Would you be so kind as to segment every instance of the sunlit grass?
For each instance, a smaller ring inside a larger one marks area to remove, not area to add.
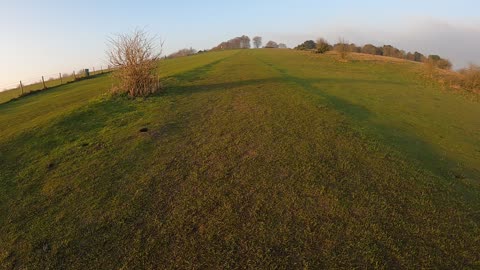
[[[146,99],[133,99],[104,95],[111,86],[111,77],[105,76],[68,85],[0,105],[0,265],[10,268],[178,268],[246,268],[259,269],[282,268],[347,268],[436,268],[455,269],[479,267],[480,155],[478,104],[440,89],[419,77],[413,64],[363,61],[338,62],[333,55],[318,56],[285,50],[249,50],[221,52],[163,61],[158,70],[164,79],[164,92]]]

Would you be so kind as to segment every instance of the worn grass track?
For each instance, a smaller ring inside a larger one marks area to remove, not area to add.
[[[249,50],[212,53],[162,62],[160,70],[166,79],[164,93],[145,99],[132,100],[122,97],[99,96],[109,87],[108,77],[95,79],[89,87],[78,84],[78,89],[58,89],[59,93],[85,93],[72,103],[61,103],[48,92],[0,106],[2,135],[0,142],[0,242],[0,264],[5,268],[255,268],[432,268],[480,268],[479,139],[475,136],[480,130],[478,103],[456,96],[421,78],[413,64],[363,61],[338,62],[330,55],[318,57],[286,50]],[[50,101],[63,110],[49,108]],[[42,113],[35,112],[37,101]],[[86,95],[82,86],[93,92]]]

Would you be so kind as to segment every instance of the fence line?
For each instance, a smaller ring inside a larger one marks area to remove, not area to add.
[[[63,73],[61,72],[52,74],[48,74],[32,78],[21,80],[15,83],[11,83],[0,86],[0,103],[3,103],[15,98],[21,97],[33,92],[44,90],[87,78],[97,75],[109,72],[113,69],[111,66],[93,66],[93,67],[71,72],[72,73]]]

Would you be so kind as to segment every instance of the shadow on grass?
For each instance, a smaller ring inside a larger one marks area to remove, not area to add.
[[[193,69],[167,78],[167,80],[170,78],[174,78],[180,81],[195,81],[203,78],[210,71],[217,65],[226,60],[228,57],[227,58],[223,58],[210,63]]]
[[[4,143],[0,143],[0,171],[5,173],[0,175],[0,189],[3,193],[0,197],[0,203],[7,197],[19,190],[18,185],[18,173],[32,164],[36,164],[38,173],[41,173],[46,169],[41,167],[39,161],[51,156],[55,156],[55,150],[64,148],[69,150],[64,157],[75,158],[77,152],[83,151],[78,147],[83,147],[95,149],[98,151],[103,148],[102,142],[98,140],[98,133],[106,126],[108,122],[114,121],[116,117],[121,116],[126,113],[130,113],[135,112],[135,107],[119,99],[113,99],[94,103],[82,108],[71,112],[62,117],[55,119],[50,123],[39,128],[25,131],[16,136],[11,140]],[[36,188],[40,187],[41,183],[28,182],[30,186]],[[141,117],[140,113],[137,118]],[[21,159],[22,163],[18,163]]]
[[[171,96],[189,94],[204,92],[208,92],[226,90],[243,87],[250,86],[254,86],[269,83],[281,83],[282,80],[279,76],[278,78],[256,79],[252,80],[248,80],[229,82],[206,84],[179,85],[172,86],[168,87],[167,91],[162,95]]]
[[[374,84],[378,82],[396,84],[403,84],[400,82],[393,82],[382,80],[342,79],[331,78],[315,79],[305,79],[293,76],[289,74],[284,70],[273,65],[260,60],[278,72],[282,76],[263,79],[248,80],[231,82],[208,84],[194,84],[195,81],[202,78],[218,64],[225,59],[221,59],[212,63],[179,75],[174,76],[176,80],[180,81],[180,85],[171,85],[164,94],[170,96],[212,91],[220,91],[248,86],[276,83],[289,83],[296,85],[313,94],[318,95],[325,99],[331,108],[344,114],[358,124],[367,127],[369,133],[373,134],[379,140],[386,145],[392,145],[401,152],[405,154],[407,158],[415,160],[432,172],[446,179],[457,179],[467,177],[477,177],[477,172],[471,168],[459,168],[458,162],[448,158],[437,151],[434,146],[423,140],[418,136],[407,131],[391,125],[374,123],[373,120],[375,113],[360,105],[354,104],[344,99],[329,94],[318,86],[326,83],[345,84],[352,84],[359,83]],[[188,81],[188,85],[181,84]]]
[[[430,171],[446,179],[461,179],[467,177],[474,178],[478,178],[478,172],[473,168],[460,167],[457,162],[440,153],[429,143],[425,141],[418,136],[407,131],[387,124],[378,124],[371,121],[375,114],[363,106],[352,103],[344,99],[331,95],[316,85],[320,85],[323,83],[371,83],[380,82],[385,83],[385,81],[373,80],[341,79],[325,78],[327,79],[305,79],[293,76],[287,73],[287,71],[268,63],[268,65],[279,72],[285,80],[300,86],[307,91],[313,94],[318,95],[326,99],[329,105],[336,110],[343,113],[353,120],[361,125],[365,125],[370,129],[369,133],[373,134],[386,145],[393,145],[409,158],[417,161]],[[388,81],[387,83],[394,84],[401,84],[401,83]]]

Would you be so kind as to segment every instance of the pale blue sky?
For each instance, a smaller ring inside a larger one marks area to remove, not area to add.
[[[373,43],[377,45],[390,44],[406,50],[417,50],[422,52],[439,54],[452,60],[457,68],[471,62],[480,63],[480,15],[480,1],[467,0],[447,1],[438,0],[342,1],[297,0],[293,1],[224,1],[92,1],[88,0],[74,1],[42,1],[0,0],[0,89],[11,83],[36,78],[43,75],[76,70],[86,67],[105,65],[105,39],[113,33],[130,31],[136,27],[146,27],[148,31],[165,39],[165,52],[169,53],[184,47],[193,47],[197,49],[208,49],[227,39],[244,34],[251,36],[257,35],[293,46],[307,39],[313,39],[322,36],[334,43],[340,36],[356,44]]]

